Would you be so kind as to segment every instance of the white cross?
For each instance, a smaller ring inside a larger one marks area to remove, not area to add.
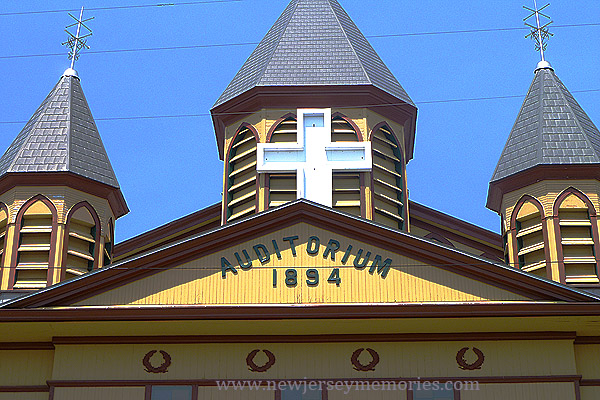
[[[297,198],[304,198],[331,207],[332,203],[333,171],[357,172],[364,171],[371,171],[372,165],[371,142],[331,142],[331,109],[298,109],[297,130],[297,143],[260,143],[257,147],[257,173],[297,172]]]

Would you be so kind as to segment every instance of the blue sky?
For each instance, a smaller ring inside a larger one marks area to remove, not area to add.
[[[368,39],[419,107],[414,159],[408,164],[408,185],[411,199],[491,230],[499,231],[499,216],[485,208],[488,183],[520,107],[523,98],[434,103],[430,101],[503,96],[526,95],[539,57],[523,30],[372,38]],[[223,167],[218,155],[210,116],[174,118],[96,121],[131,212],[117,222],[116,234],[118,242],[220,201]],[[195,114],[206,114],[254,48],[253,44],[177,50],[83,54],[76,66],[94,118]],[[287,4],[287,0],[244,0],[226,3],[92,11],[94,36],[89,41],[93,51],[214,44],[259,42]],[[66,13],[0,15],[0,57],[64,52],[64,56],[0,58],[0,72],[3,78],[0,88],[0,148],[3,153],[25,123],[5,123],[28,120],[69,64],[62,43],[66,38],[63,28],[71,22]],[[527,13],[521,6],[534,0],[375,1],[339,0],[366,36],[447,31],[520,27]],[[600,25],[584,27],[556,27],[546,55],[560,78],[572,92],[600,89]],[[553,2],[548,10],[556,25],[600,23],[600,2],[596,0],[564,1]],[[2,1],[0,13],[61,9],[147,4],[152,1],[45,1]],[[600,124],[600,91],[573,94],[596,124]]]

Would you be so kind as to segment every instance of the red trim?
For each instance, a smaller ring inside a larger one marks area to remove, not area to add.
[[[558,260],[560,279],[561,283],[566,284],[566,274],[564,262],[564,257],[562,243],[562,234],[560,225],[559,210],[562,203],[569,195],[574,195],[584,202],[587,206],[589,216],[592,227],[591,229],[594,245],[594,252],[596,259],[596,275],[600,277],[600,241],[598,229],[598,221],[596,211],[594,205],[584,193],[573,187],[569,187],[560,194],[554,202],[553,211],[553,216],[556,240],[556,244],[558,255]]]
[[[227,216],[229,205],[229,196],[228,192],[229,188],[229,178],[230,166],[229,164],[230,154],[234,144],[235,144],[238,136],[241,132],[244,127],[251,131],[255,138],[257,144],[260,143],[259,135],[257,130],[250,123],[242,122],[238,128],[229,145],[227,151],[224,165],[225,169],[224,179],[223,186],[224,190],[223,195],[223,204],[222,225],[226,225],[228,216]],[[256,199],[255,212],[259,211],[258,210],[258,202],[259,194],[257,190],[256,195]],[[258,189],[258,183],[259,175],[260,174],[256,173],[256,184]]]
[[[543,239],[545,244],[544,248],[544,252],[546,263],[546,274],[548,279],[552,280],[552,273],[548,243],[549,243],[546,220],[545,212],[541,203],[535,198],[529,195],[524,195],[517,203],[511,214],[510,230],[512,237],[512,245],[514,265],[515,268],[520,269],[520,264],[518,254],[518,247],[516,227],[516,219],[521,207],[527,202],[531,202],[539,210],[542,227]]]
[[[18,351],[25,350],[54,350],[54,344],[50,342],[0,342],[0,350],[20,350]]]
[[[4,210],[6,212],[7,218],[7,223],[5,228],[4,245],[2,249],[3,251],[2,255],[0,258],[0,282],[2,278],[2,274],[4,270],[4,264],[8,239],[7,241],[8,228],[10,224],[10,217],[9,213],[8,208],[4,203],[0,202],[0,211]]]
[[[50,390],[49,386],[39,385],[32,385],[30,386],[0,386],[0,393],[5,393],[9,392],[15,393],[19,392],[20,393],[36,393],[49,392]]]
[[[267,134],[266,139],[266,143],[270,143],[271,141],[272,136],[274,132],[280,124],[286,120],[291,119],[295,120],[297,123],[297,115],[293,113],[288,113],[276,120],[270,128]]]
[[[406,155],[405,159],[410,161],[413,152],[417,111],[416,107],[372,85],[316,85],[312,86],[265,86],[255,87],[232,99],[212,109],[211,112],[221,159],[224,159],[224,146],[225,128],[239,120],[262,109],[332,108],[351,107],[369,109],[389,120],[405,126],[405,135],[404,139]],[[369,104],[378,105],[375,107],[364,107]]]
[[[450,241],[446,238],[438,233],[432,232],[425,236],[425,238],[438,241],[439,242],[448,246],[455,248],[451,241]]]
[[[151,400],[152,390],[152,385],[148,384],[145,386],[144,400]]]
[[[78,209],[85,208],[89,211],[95,223],[95,233],[94,262],[93,269],[98,269],[100,261],[99,259],[101,255],[100,250],[101,224],[98,216],[94,208],[86,201],[83,201],[78,203],[71,208],[68,213],[65,224],[64,236],[63,253],[60,281],[64,281],[66,277],[66,272],[68,252],[68,246],[70,238],[69,231],[70,233],[70,224],[72,216]]]
[[[357,136],[358,141],[360,142],[364,142],[365,140],[364,136],[360,129],[354,122],[352,119],[339,112],[334,112],[331,116],[332,121],[335,118],[340,118],[344,120],[351,125],[355,132]]]
[[[298,200],[257,216],[234,223],[165,248],[158,252],[149,253],[120,264],[118,269],[108,268],[80,279],[42,291],[31,296],[18,299],[12,303],[12,307],[22,307],[43,306],[53,304],[70,304],[138,279],[160,272],[193,259],[210,254],[287,227],[302,223],[317,226],[327,226],[330,231],[348,237],[361,237],[362,242],[374,244],[378,247],[399,254],[410,254],[412,259],[419,260],[442,269],[512,291],[533,299],[590,301],[592,297],[561,286],[542,281],[528,275],[501,268],[496,265],[410,235],[381,227],[368,221],[345,216],[303,200]]]
[[[580,384],[582,386],[587,386],[585,387],[594,386],[600,386],[600,379],[581,379]]]
[[[53,262],[55,255],[57,237],[58,217],[56,208],[52,202],[46,197],[40,194],[39,194],[27,200],[20,208],[16,218],[15,232],[11,257],[11,262],[8,289],[12,291],[15,281],[18,250],[20,241],[22,222],[23,217],[27,209],[32,205],[38,201],[41,201],[49,208],[52,215],[52,229],[50,241],[50,246],[47,276],[47,284],[49,287],[52,283],[52,279],[55,267]]]

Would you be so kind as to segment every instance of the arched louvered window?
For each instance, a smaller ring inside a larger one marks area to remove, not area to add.
[[[50,282],[49,273],[49,268],[53,266],[54,249],[53,249],[56,232],[57,213],[53,204],[46,198],[42,196],[36,196],[23,205],[17,217],[16,258],[13,262],[14,268],[14,275],[11,280],[13,289],[37,289],[45,287]]]
[[[113,247],[114,239],[114,226],[112,218],[108,221],[108,231],[104,238],[104,247],[103,262],[102,266],[107,266],[112,263],[113,251],[114,245]]]
[[[272,208],[297,199],[297,179],[295,171],[285,173],[270,173],[268,176],[268,207]],[[277,123],[272,131],[268,140],[271,143],[297,143],[297,121],[294,117],[289,116]]]
[[[333,178],[332,201],[333,208],[359,216],[361,216],[361,172],[333,172]],[[359,134],[353,125],[346,119],[339,115],[334,115],[332,119],[332,127],[331,142],[359,142]]]
[[[506,223],[504,219],[504,216],[501,216],[502,220],[501,225],[502,233],[503,249],[504,261],[506,264],[510,264],[509,251],[509,243],[508,238],[509,230],[506,229]]]
[[[91,271],[98,266],[98,257],[97,250],[99,245],[100,235],[100,223],[95,211],[88,203],[79,203],[71,209],[67,217],[65,241],[65,255],[66,259],[63,262],[65,266],[61,275],[61,280],[67,280]]]
[[[228,156],[228,175],[226,221],[230,222],[255,213],[256,209],[256,200],[257,190],[256,186],[257,174],[256,170],[257,158],[256,150],[257,146],[257,141],[253,131],[250,126],[242,125],[235,137],[231,146]]]
[[[545,248],[545,227],[543,223],[543,209],[540,203],[532,198],[525,198],[515,207],[513,221],[515,230],[517,260],[519,268],[526,272],[546,278],[551,278],[551,271],[549,271]]]
[[[373,220],[378,222],[401,230],[405,228],[405,204],[406,194],[403,175],[404,167],[402,150],[393,133],[388,125],[383,124],[374,129],[371,137],[373,161],[373,170],[372,175],[373,179],[372,192]]]
[[[0,266],[3,266],[6,243],[6,238],[8,222],[8,210],[6,206],[2,203],[0,203]]]
[[[561,271],[561,279],[566,283],[599,283],[596,253],[597,244],[594,239],[597,235],[596,218],[594,207],[587,197],[578,191],[572,189],[565,192],[555,201],[555,226],[558,232],[557,236],[559,252],[559,267]]]

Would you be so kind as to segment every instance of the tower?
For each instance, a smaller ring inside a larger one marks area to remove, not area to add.
[[[9,297],[19,292],[42,288],[69,279],[110,264],[114,239],[114,224],[116,219],[126,214],[128,209],[83,92],[78,73],[69,67],[0,159],[0,226],[1,288]],[[84,45],[79,28],[72,44],[71,67],[79,51]],[[80,15],[77,26],[84,26]]]
[[[566,87],[560,80],[551,66],[543,56],[549,34],[546,26],[540,26],[539,16],[545,16],[537,10],[532,10],[538,23],[536,27],[530,26],[542,59],[535,70],[535,76],[505,146],[490,183],[486,206],[501,215],[506,262],[527,272],[559,282],[593,290],[599,287],[600,246],[598,232],[597,210],[600,206],[600,132]]]
[[[403,88],[336,0],[292,0],[211,109],[220,157],[225,162],[223,196],[222,223],[227,223],[302,197],[365,218],[402,230],[408,230],[406,164],[412,157],[413,153],[417,108]]]

